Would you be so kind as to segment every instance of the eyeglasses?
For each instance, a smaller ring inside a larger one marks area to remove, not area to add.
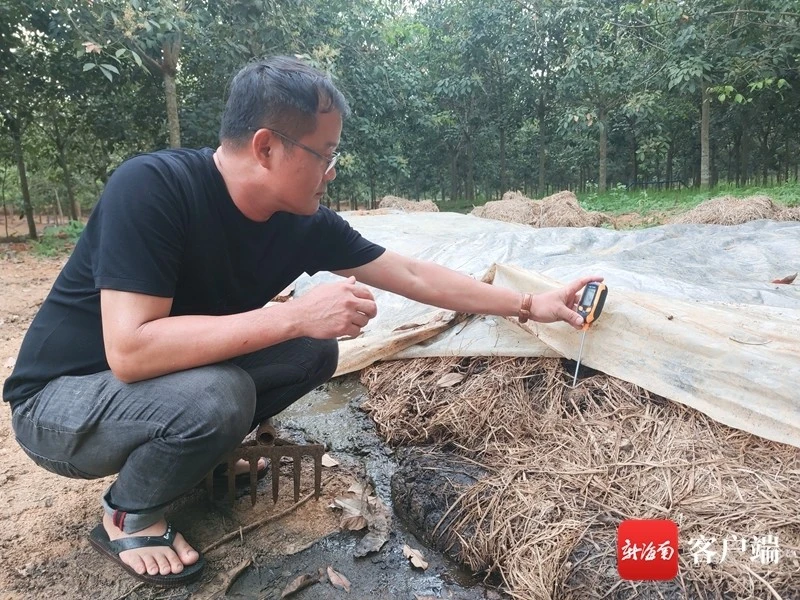
[[[288,136],[279,131],[269,128],[264,128],[279,136],[288,142],[305,150],[326,163],[326,168],[323,174],[327,175],[335,166],[340,156],[340,152],[333,152],[330,157],[326,156]],[[261,128],[251,128],[248,130],[255,131]]]

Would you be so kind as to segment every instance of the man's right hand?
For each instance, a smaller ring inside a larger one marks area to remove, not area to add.
[[[319,285],[306,294],[293,300],[286,306],[298,311],[302,335],[320,339],[330,339],[344,336],[357,337],[370,320],[377,315],[377,306],[373,296],[368,288],[357,283],[355,277],[350,277],[343,281]]]

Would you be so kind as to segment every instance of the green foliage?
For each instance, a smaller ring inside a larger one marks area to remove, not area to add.
[[[33,249],[34,253],[40,256],[53,257],[69,254],[74,247],[84,228],[84,223],[77,221],[69,221],[66,225],[60,226],[47,227],[41,235],[39,240],[33,243]]]
[[[110,172],[127,157],[178,142],[191,147],[215,145],[229,78],[247,61],[275,54],[298,55],[329,72],[350,102],[354,115],[344,126],[337,180],[329,189],[333,201],[356,201],[362,206],[387,194],[434,199],[445,209],[465,211],[485,199],[515,188],[537,198],[562,189],[611,189],[607,195],[590,192],[603,207],[686,205],[703,196],[685,189],[700,184],[701,155],[706,156],[705,176],[711,185],[771,185],[796,180],[800,153],[800,68],[800,22],[795,0],[664,0],[659,2],[520,0],[234,0],[227,2],[140,0],[77,3],[66,0],[0,0],[0,71],[7,75],[0,89],[0,157],[9,205],[22,206],[20,160],[28,170],[31,209],[54,214],[56,196],[67,215],[71,203],[90,210]],[[618,187],[668,179],[685,187],[678,198],[630,197]],[[710,91],[709,143],[700,146],[700,90]]]
[[[755,186],[749,187],[719,186],[713,190],[700,191],[687,189],[654,191],[628,190],[622,184],[602,194],[592,191],[578,194],[580,205],[587,210],[600,211],[614,214],[637,213],[644,215],[654,212],[689,210],[704,201],[716,197],[726,195],[741,198],[757,195],[768,195],[774,202],[788,206],[800,206],[800,184],[794,183],[779,186],[767,187]]]

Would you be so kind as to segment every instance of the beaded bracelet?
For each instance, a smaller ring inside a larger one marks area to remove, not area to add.
[[[532,295],[526,292],[523,296],[521,307],[518,314],[518,318],[520,323],[525,323],[530,319],[531,315],[530,311],[532,304]]]

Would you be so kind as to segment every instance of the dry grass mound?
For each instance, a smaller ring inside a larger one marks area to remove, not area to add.
[[[766,219],[782,221],[797,220],[800,216],[800,211],[795,208],[786,208],[775,204],[770,197],[763,195],[757,195],[744,198],[737,198],[730,196],[724,196],[707,200],[691,210],[676,216],[669,221],[670,223],[699,224],[738,225],[755,220]]]
[[[453,449],[490,472],[486,478],[467,488],[450,508],[453,527],[435,534],[460,540],[462,561],[474,570],[498,574],[512,597],[521,600],[607,598],[795,598],[800,574],[800,523],[796,517],[800,493],[800,451],[722,425],[696,411],[652,395],[635,386],[600,374],[582,381],[574,391],[559,359],[483,358],[438,358],[382,363],[361,372],[370,395],[362,407],[371,414],[383,436],[393,444],[432,444]],[[620,580],[616,570],[616,528],[621,519],[669,518],[679,523],[679,576],[673,581],[645,584]],[[771,541],[778,539],[778,561],[769,551]]]
[[[485,218],[530,225],[534,227],[592,227],[601,225],[609,220],[601,213],[585,211],[579,204],[575,195],[568,191],[563,191],[539,200],[533,200],[526,197],[517,191],[509,191],[504,194],[501,200],[488,202],[482,206],[475,207],[471,213],[476,216]]]
[[[407,212],[440,212],[438,207],[432,200],[424,200],[416,201],[389,195],[381,198],[378,204],[379,209],[392,208],[402,209]]]
[[[800,206],[791,207],[785,208],[780,212],[776,220],[785,221],[796,221],[800,222]]]

